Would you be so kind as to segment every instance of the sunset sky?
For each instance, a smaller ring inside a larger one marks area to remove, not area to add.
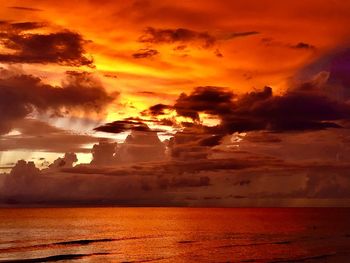
[[[24,1],[0,0],[0,202],[4,205],[31,204],[48,205],[187,205],[194,206],[350,206],[350,19],[350,2],[337,0],[276,1],[268,0],[175,1],[146,0],[124,1],[28,0]]]

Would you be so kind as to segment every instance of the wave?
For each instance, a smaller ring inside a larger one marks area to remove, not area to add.
[[[92,253],[90,254],[64,254],[51,256],[38,258],[23,259],[7,260],[0,260],[0,263],[27,263],[46,262],[53,262],[65,260],[73,260],[80,259],[88,257],[96,256],[101,255],[107,255],[110,253]]]
[[[192,240],[181,240],[183,241],[178,241],[178,243],[183,244],[188,244],[196,242]]]
[[[290,244],[293,242],[288,240],[283,240],[283,241],[265,242],[252,243],[240,244],[232,244],[224,245],[216,247],[217,248],[222,248],[239,247],[253,246],[270,245],[279,245]]]
[[[69,241],[65,241],[53,243],[51,244],[55,245],[87,245],[92,243],[109,242],[122,240],[126,240],[124,239],[118,239],[106,238],[104,239],[87,239],[77,240]]]
[[[270,263],[279,263],[296,262],[302,262],[312,260],[328,259],[330,257],[338,255],[335,253],[329,253],[331,254],[326,254],[311,256],[303,257],[299,258],[283,259],[277,259],[267,262]]]
[[[129,240],[151,238],[151,236],[146,236],[142,237],[116,238],[92,239],[84,239],[67,241],[63,241],[51,243],[43,244],[39,244],[27,246],[12,247],[6,248],[0,248],[0,253],[4,253],[17,252],[30,250],[35,249],[45,249],[61,247],[72,246],[80,246],[89,245],[95,243],[111,242]]]

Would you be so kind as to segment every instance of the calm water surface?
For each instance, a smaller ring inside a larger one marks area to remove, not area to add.
[[[0,209],[0,262],[350,262],[350,209],[344,208],[335,209],[323,208],[268,208],[264,209],[250,208],[215,209],[211,208],[54,208],[34,209]]]

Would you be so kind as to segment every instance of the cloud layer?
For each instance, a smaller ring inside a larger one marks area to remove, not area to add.
[[[0,62],[5,63],[40,63],[42,64],[53,63],[70,66],[93,66],[93,59],[86,57],[86,52],[83,46],[87,43],[80,34],[66,30],[59,32],[43,34],[41,33],[29,33],[26,31],[41,28],[45,26],[43,23],[30,22],[14,23],[3,21],[0,24],[1,33],[0,36],[0,42],[3,49],[8,50],[8,52],[0,52]]]
[[[93,76],[88,73],[72,72],[67,72],[66,80],[61,87],[57,87],[46,84],[39,78],[34,76],[6,70],[2,68],[2,77],[0,80],[0,111],[1,113],[0,134],[4,134],[10,131],[14,123],[23,119],[35,111],[40,112],[50,112],[53,114],[63,114],[67,111],[72,110],[95,111],[96,112],[101,111],[103,108],[114,100],[116,94],[112,95],[108,94],[102,85]]]
[[[264,130],[276,132],[295,131],[318,130],[341,127],[341,121],[349,121],[350,105],[347,101],[335,99],[313,85],[315,83],[305,83],[295,89],[291,89],[282,95],[274,95],[270,87],[265,87],[263,90],[250,92],[242,95],[237,95],[232,92],[219,87],[199,87],[189,94],[181,94],[174,105],[153,105],[146,113],[155,116],[163,115],[164,109],[174,109],[178,115],[192,119],[196,123],[200,122],[199,114],[204,113],[216,116],[220,119],[221,123],[215,127],[204,127],[207,132],[215,134],[231,134],[235,132],[242,132]]]

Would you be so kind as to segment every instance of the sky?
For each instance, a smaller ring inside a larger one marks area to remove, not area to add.
[[[335,0],[275,1],[246,0],[164,1],[149,0],[119,1],[63,0],[59,2],[48,0],[0,1],[0,205],[5,206],[108,205],[139,206],[350,206],[350,33],[350,2]]]

